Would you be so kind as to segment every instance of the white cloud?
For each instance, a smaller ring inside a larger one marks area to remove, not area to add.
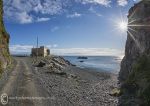
[[[92,6],[91,8],[90,6],[89,11],[100,17],[103,16],[101,14],[96,11]]]
[[[10,45],[10,48],[9,46],[11,54],[30,54],[31,53],[31,49],[34,47],[35,47],[37,46],[29,45],[23,45],[17,44],[19,45]],[[46,47],[52,49],[50,48],[55,48],[59,46],[57,44],[53,44],[51,45],[46,45]]]
[[[23,24],[28,23],[32,23],[33,21],[33,20],[32,16],[29,15],[25,12],[24,12],[17,14],[16,12],[16,18],[18,18],[18,21],[21,21],[19,22]]]
[[[47,49],[48,47],[49,49],[58,47],[58,44],[54,44],[52,45],[46,45]]]
[[[52,28],[51,27],[51,32],[55,32],[56,31],[60,29],[58,28],[60,27],[56,26]]]
[[[117,2],[119,6],[124,6],[128,4],[128,1],[126,0],[118,0]]]
[[[132,1],[137,2],[141,1],[143,0],[134,0]]]
[[[26,23],[38,22],[50,20],[47,18],[46,20],[45,18],[39,19],[39,14],[41,17],[48,16],[57,15],[62,13],[65,12],[68,6],[72,6],[74,5],[70,3],[74,3],[91,4],[96,4],[105,6],[109,6],[111,2],[111,0],[71,0],[73,1],[67,0],[4,0],[4,14],[5,18],[10,20],[11,21],[15,21],[15,22],[23,24]],[[73,14],[67,16],[68,18],[79,17],[82,15],[77,12]]]
[[[97,55],[98,56],[102,55],[109,56],[119,56],[123,55],[123,49],[122,51],[117,49],[105,48],[63,48],[59,49],[61,48],[55,48],[59,46],[56,44],[52,44],[54,45],[46,45],[46,47],[50,48],[51,53],[57,55],[69,55],[71,56],[76,55],[80,56],[78,55],[84,55],[93,56]],[[33,45],[10,45],[10,50],[11,54],[30,54],[31,52],[31,48],[33,48]]]
[[[51,19],[49,17],[51,16],[60,14],[71,10],[67,10],[67,6],[68,7],[75,5],[70,3],[79,3],[84,4],[99,5],[108,7],[111,6],[111,2],[114,0],[71,0],[73,1],[67,0],[4,0],[4,13],[5,19],[9,19],[9,21],[15,21],[15,22],[23,24],[28,23],[38,22],[47,21]],[[65,17],[69,18],[80,17],[83,16],[77,12],[76,12],[72,14],[69,14]],[[128,0],[116,0],[119,6],[124,6],[128,4]],[[94,13],[98,16],[101,16],[101,14],[93,10],[90,11]],[[132,0],[136,2],[139,1],[141,0]],[[39,18],[39,16],[41,17],[43,18]],[[69,11],[68,13],[70,13]],[[46,16],[48,17],[45,17]]]
[[[42,17],[44,18],[37,18],[37,22],[42,22],[51,20],[49,19],[51,18],[46,18]]]
[[[55,48],[59,46],[56,44],[53,45],[54,49]]]
[[[65,7],[67,2],[70,0],[41,0],[4,0],[4,10],[5,18],[8,19],[15,21],[19,23],[24,23],[39,22],[38,20],[39,20],[37,16],[37,14],[46,15],[52,15],[61,13],[63,11],[63,7]],[[43,22],[43,19],[42,20]]]
[[[64,49],[51,49],[51,53],[58,55],[73,55],[71,56],[75,55],[79,55],[77,56],[82,55],[94,56],[97,55],[97,56],[100,55],[109,55],[110,57],[110,55],[114,56],[115,54],[115,56],[120,55],[118,56],[123,55],[122,51],[116,49],[104,48],[66,48]]]
[[[65,17],[69,18],[72,18],[81,17],[82,15],[76,12],[74,14],[70,14]]]
[[[9,46],[11,54],[22,54],[27,53],[28,55],[31,51],[31,47],[32,48],[34,47],[31,45],[10,45],[10,48]]]
[[[45,46],[48,48],[52,48],[54,46],[50,45]]]
[[[78,1],[82,1],[83,4],[92,3],[106,6],[110,6],[111,0],[80,0]]]

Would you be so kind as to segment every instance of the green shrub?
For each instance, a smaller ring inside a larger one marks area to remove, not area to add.
[[[145,55],[141,56],[137,62],[133,65],[133,69],[131,73],[130,73],[128,78],[125,83],[125,85],[129,86],[126,89],[126,91],[130,92],[130,90],[134,90],[130,93],[134,93],[132,94],[137,98],[142,98],[144,104],[142,105],[147,106],[147,105],[149,106],[150,104],[150,56]]]

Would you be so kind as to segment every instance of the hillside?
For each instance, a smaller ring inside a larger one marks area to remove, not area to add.
[[[3,2],[4,1],[0,0],[0,73],[2,73],[2,69],[5,68],[6,68],[6,66],[10,63],[10,59],[9,48],[8,49],[9,43],[9,34],[6,32],[3,21]]]

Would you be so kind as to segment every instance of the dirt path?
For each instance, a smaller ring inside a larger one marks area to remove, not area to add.
[[[14,69],[8,77],[8,79],[4,84],[3,88],[1,89],[0,94],[7,94],[9,98],[8,102],[6,106],[46,106],[48,100],[44,100],[48,98],[44,98],[49,96],[47,94],[41,87],[40,87],[37,80],[36,79],[36,75],[35,77],[32,71],[32,67],[30,66],[29,59],[25,58],[15,58],[17,62],[17,63]]]

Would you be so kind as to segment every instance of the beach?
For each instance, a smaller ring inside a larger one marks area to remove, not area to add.
[[[110,96],[110,94],[114,88],[117,88],[117,84],[118,80],[117,79],[118,75],[107,71],[97,70],[93,68],[81,68],[74,66],[68,66],[61,70],[61,74],[58,70],[48,70],[47,68],[43,67],[39,67],[34,69],[35,75],[38,76],[39,76],[38,79],[40,84],[49,94],[52,99],[53,100],[49,101],[49,104],[57,106],[61,105],[64,106],[117,106],[118,101],[117,97]]]
[[[15,61],[14,67],[10,70],[6,70],[4,74],[2,76],[0,83],[1,87],[0,88],[0,94],[4,93],[8,95],[9,99],[8,101],[8,105],[12,105],[19,106],[23,105],[30,106],[117,106],[118,101],[117,97],[112,96],[110,95],[113,89],[117,88],[117,84],[118,80],[117,79],[118,75],[116,74],[105,71],[100,71],[95,70],[92,68],[80,68],[73,65],[61,57],[52,57],[45,59],[34,60],[33,58],[27,57],[14,57]],[[31,99],[23,99],[23,97],[29,98]],[[38,62],[38,66],[36,63],[34,62]],[[15,98],[16,99],[11,99],[11,98]],[[45,62],[46,64],[43,63]]]

